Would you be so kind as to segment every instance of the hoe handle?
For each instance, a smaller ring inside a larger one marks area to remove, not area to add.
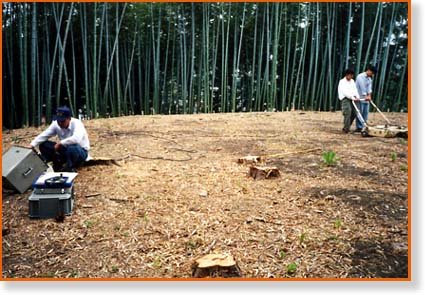
[[[390,126],[390,121],[388,119],[380,110],[374,103],[371,99],[370,102],[382,116],[386,121]]]
[[[360,111],[357,107],[354,101],[352,101],[352,104],[356,112],[357,116],[357,117],[360,121],[361,122],[367,127],[367,124],[364,119],[360,112]]]

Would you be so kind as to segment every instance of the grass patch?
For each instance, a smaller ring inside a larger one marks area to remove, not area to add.
[[[87,228],[92,228],[94,226],[96,222],[91,220],[88,220],[84,221],[84,226]]]
[[[290,263],[287,267],[287,273],[291,275],[295,273],[297,270],[297,265],[294,263]]]
[[[334,227],[337,229],[339,229],[342,225],[343,224],[341,220],[337,219],[334,223]]]
[[[340,158],[336,156],[336,152],[332,151],[327,151],[322,154],[322,159],[324,163],[328,166],[333,166],[337,165],[340,160]]]

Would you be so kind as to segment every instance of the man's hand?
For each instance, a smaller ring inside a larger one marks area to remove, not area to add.
[[[369,95],[368,94],[365,98],[366,101],[371,101],[371,96]]]
[[[26,147],[29,149],[35,150],[35,147],[30,144]]]
[[[56,143],[54,147],[55,151],[55,152],[59,152],[62,146],[62,144],[60,143]]]
[[[354,100],[355,102],[359,102],[360,100],[360,98],[355,97]]]

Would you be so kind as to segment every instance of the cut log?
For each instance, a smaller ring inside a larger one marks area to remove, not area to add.
[[[231,255],[225,254],[208,254],[196,260],[192,266],[192,276],[196,278],[217,277],[229,278],[232,277],[242,277],[241,271],[239,267],[234,259]]]
[[[272,178],[276,178],[280,177],[280,173],[278,168],[276,167],[263,167],[251,166],[248,174],[256,180],[267,179]]]
[[[242,157],[238,159],[238,163],[243,164],[256,164],[262,162],[262,158],[259,156],[253,156],[247,155],[249,156]]]

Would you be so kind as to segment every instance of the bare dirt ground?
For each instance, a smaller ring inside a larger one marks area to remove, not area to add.
[[[199,115],[137,116],[85,121],[92,145],[91,156],[117,158],[119,165],[99,165],[81,168],[75,182],[75,204],[73,213],[62,222],[51,219],[29,219],[28,214],[28,199],[30,191],[20,195],[3,189],[2,208],[2,274],[4,278],[191,278],[193,260],[209,253],[227,253],[234,257],[245,278],[406,278],[408,274],[408,147],[406,139],[394,138],[361,137],[358,133],[342,134],[342,113],[286,112],[278,113],[204,114]],[[238,159],[248,155],[262,156],[266,161],[261,165],[277,166],[280,171],[280,178],[255,180],[248,175],[249,165],[236,163]],[[26,146],[42,129],[28,128],[2,133],[3,153],[13,144]],[[336,165],[329,166],[322,160],[322,152],[334,151],[339,159]],[[407,125],[407,114],[388,113],[388,118],[395,124]],[[372,124],[384,123],[379,114],[372,113],[369,119]]]

